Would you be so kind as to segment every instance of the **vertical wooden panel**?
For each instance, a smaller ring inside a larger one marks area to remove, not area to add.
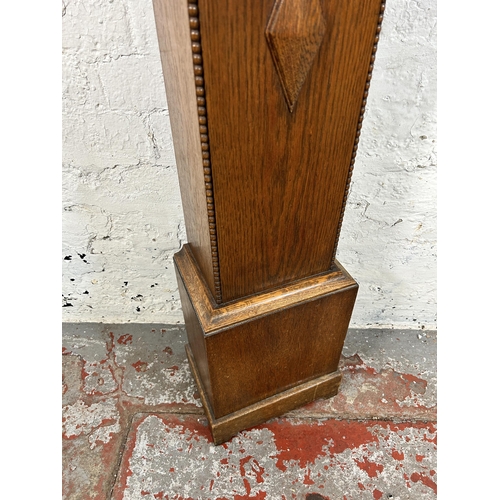
[[[155,18],[172,132],[188,241],[204,277],[212,293],[215,294],[211,244],[209,232],[207,207],[197,106],[187,0],[153,0]]]
[[[328,270],[331,264],[342,211],[343,201],[380,11],[380,0],[322,0],[321,7],[325,22],[324,37],[291,113],[266,38],[266,30],[275,0],[221,0],[216,3],[208,0],[198,0],[205,76],[206,102],[209,123],[213,183],[216,202],[218,248],[223,301],[229,301]]]
[[[211,376],[211,385],[214,416],[218,418],[238,410],[304,382],[336,371],[358,289],[356,285],[325,296],[255,320],[235,326],[231,329],[206,338],[207,357]]]

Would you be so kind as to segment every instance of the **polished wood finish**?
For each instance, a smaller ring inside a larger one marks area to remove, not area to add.
[[[208,224],[209,216],[207,204],[204,173],[203,168],[204,152],[200,146],[200,129],[197,102],[195,76],[193,69],[192,43],[189,25],[190,21],[186,1],[154,0],[153,5],[166,92],[177,167],[186,227],[187,237],[202,273],[211,291],[215,295],[215,281],[213,269],[212,242]]]
[[[302,86],[294,110],[290,113],[265,33],[274,7],[274,1],[198,0],[213,183],[215,198],[219,267],[223,303],[328,270],[331,266],[351,162],[380,13],[380,0],[330,0],[321,2],[326,27],[322,41]]]
[[[340,268],[322,275],[304,279],[272,292],[265,292],[218,308],[204,283],[188,244],[174,257],[189,340],[204,388],[215,418],[220,418],[304,382],[336,371],[358,288],[357,284],[347,272]]]
[[[189,242],[174,257],[189,344],[188,355],[216,443],[243,429],[318,397],[335,394],[339,385],[338,362],[359,286],[335,258],[361,128],[385,3],[374,0],[153,0]]]
[[[241,430],[260,424],[278,415],[282,415],[287,412],[317,399],[331,397],[336,395],[343,376],[338,371],[301,384],[290,389],[282,391],[278,395],[270,397],[220,418],[216,418],[202,383],[198,368],[189,345],[187,345],[186,350],[189,363],[196,382],[200,392],[200,396],[209,424],[215,444],[221,444],[229,439]]]
[[[278,72],[290,112],[292,112],[300,91],[323,39],[326,27],[322,11],[320,0],[289,0],[287,1],[276,1],[266,31],[266,35],[276,68]]]

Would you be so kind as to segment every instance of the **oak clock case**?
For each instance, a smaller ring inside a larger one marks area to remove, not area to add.
[[[335,258],[385,5],[378,0],[153,0],[153,4],[176,158],[188,241],[174,258],[188,340],[186,351],[216,445],[240,431],[316,399],[336,395],[341,379],[338,363],[359,286]]]

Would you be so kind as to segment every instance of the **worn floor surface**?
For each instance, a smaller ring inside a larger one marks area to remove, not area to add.
[[[344,377],[337,397],[309,404],[280,418],[242,432],[223,445],[214,447],[187,362],[184,347],[186,337],[183,327],[163,325],[112,325],[82,324],[63,324],[63,473],[63,500],[253,499],[362,500],[367,499],[420,500],[435,499],[437,487],[436,456],[436,332],[383,330],[352,330],[348,332],[341,362]]]

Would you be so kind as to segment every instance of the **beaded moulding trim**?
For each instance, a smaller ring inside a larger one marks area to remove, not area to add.
[[[206,107],[204,78],[199,16],[198,5],[198,0],[188,0],[188,8],[191,42],[197,102],[198,117],[202,155],[208,218],[215,291],[215,300],[217,304],[222,303],[222,298],[217,240],[215,208],[213,192],[212,173],[210,155],[207,112]]]
[[[359,116],[357,128],[350,164],[349,170],[346,182],[346,188],[343,200],[338,229],[337,231],[331,264],[332,269],[336,267],[335,262],[342,224],[352,176],[358,146],[367,99],[374,66],[375,57],[377,48],[386,4],[385,0],[382,0],[379,14],[378,23],[375,34],[370,63],[368,70],[364,93]]]

